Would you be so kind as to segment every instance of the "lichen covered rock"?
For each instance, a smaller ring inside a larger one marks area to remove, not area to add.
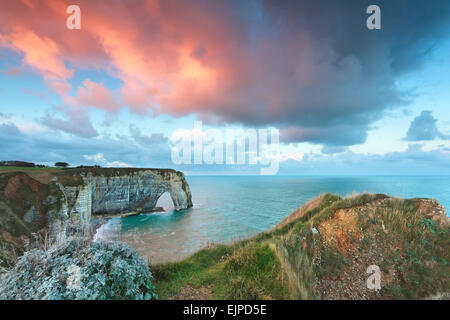
[[[0,275],[0,299],[45,299],[49,300],[72,299],[118,299],[147,300],[156,298],[155,288],[152,283],[152,276],[145,261],[138,256],[136,252],[127,245],[122,243],[98,242],[93,243],[84,238],[68,238],[67,240],[46,250],[34,249],[25,253],[19,260],[15,267]]]

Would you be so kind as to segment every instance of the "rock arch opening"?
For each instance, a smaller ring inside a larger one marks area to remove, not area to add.
[[[156,204],[156,208],[162,208],[165,212],[169,212],[175,210],[175,205],[173,200],[169,192],[167,191],[166,191],[158,198]]]

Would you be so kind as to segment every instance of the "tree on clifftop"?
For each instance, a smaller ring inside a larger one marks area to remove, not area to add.
[[[68,163],[64,162],[57,162],[53,165],[55,165],[55,167],[62,168],[66,168],[70,165]]]

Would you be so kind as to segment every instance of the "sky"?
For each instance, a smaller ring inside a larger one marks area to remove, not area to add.
[[[73,165],[99,165],[107,167],[172,167],[195,172],[236,172],[236,168],[223,165],[178,165],[173,162],[174,132],[192,132],[195,121],[202,121],[203,129],[277,129],[280,133],[279,174],[301,175],[402,174],[450,174],[450,2],[442,0],[419,1],[409,0],[387,1],[376,0],[318,1],[149,0],[145,1],[0,0],[0,160],[21,160],[50,165],[60,160]],[[81,11],[81,29],[66,28],[67,6],[77,4]],[[380,6],[381,29],[368,30],[366,8],[373,4]]]

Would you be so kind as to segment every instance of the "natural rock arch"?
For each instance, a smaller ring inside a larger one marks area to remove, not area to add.
[[[139,212],[152,211],[156,206],[158,200],[166,191],[170,194],[174,207],[177,211],[192,207],[192,201],[190,189],[182,172],[166,169],[150,169],[146,170],[134,172],[127,175],[87,177],[91,189],[92,199],[92,214],[111,214],[136,211]]]

